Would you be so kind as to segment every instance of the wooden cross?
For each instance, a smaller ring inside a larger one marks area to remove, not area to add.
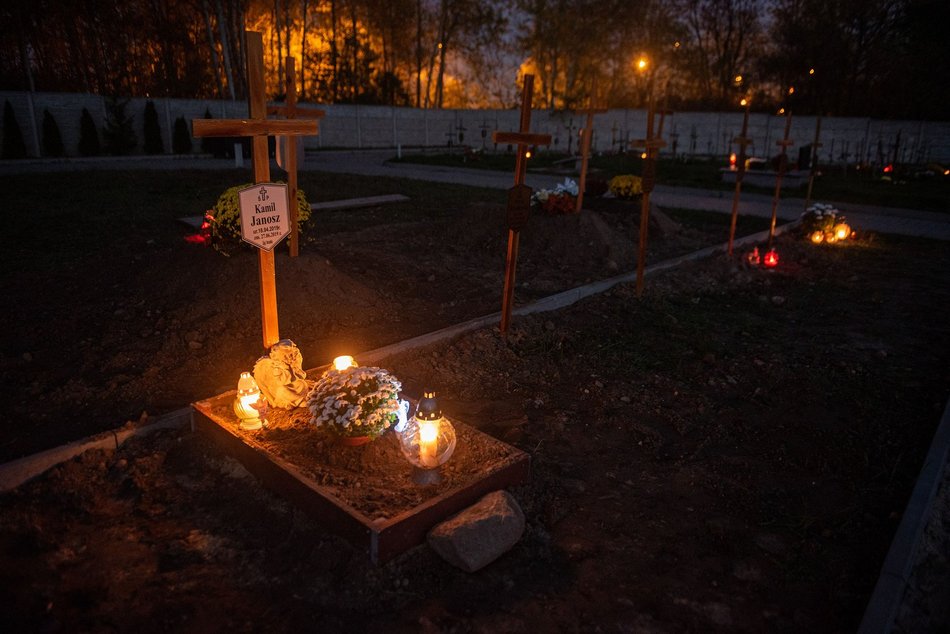
[[[255,184],[270,181],[270,168],[267,137],[276,135],[295,136],[317,134],[317,121],[295,120],[267,120],[264,74],[262,35],[258,32],[247,31],[247,63],[249,119],[193,119],[193,137],[221,137],[248,136],[252,138],[254,173]],[[259,250],[259,270],[263,342],[264,348],[268,349],[279,340],[278,327],[274,257],[273,251]]]
[[[634,140],[631,144],[634,148],[645,150],[645,159],[642,178],[642,193],[637,273],[636,286],[638,298],[642,296],[647,245],[650,204],[650,194],[655,187],[656,173],[656,159],[659,149],[666,145],[660,134],[654,136],[654,129],[655,107],[651,100],[648,108],[647,125],[647,135],[645,139]],[[663,119],[665,113],[661,113],[661,128]]]
[[[534,76],[529,74],[524,77],[520,117],[519,132],[504,132],[494,131],[492,135],[494,144],[503,143],[517,144],[514,185],[508,192],[507,218],[509,227],[508,244],[500,329],[502,336],[506,337],[511,315],[520,232],[527,220],[530,209],[531,188],[524,184],[526,172],[527,159],[526,154],[530,146],[551,144],[551,135],[530,133],[531,106]]]
[[[748,132],[748,124],[750,112],[751,100],[747,98],[745,105],[742,128],[740,135],[732,140],[739,145],[739,151],[736,163],[736,178],[732,208],[728,242],[727,255],[731,257],[733,252],[733,245],[737,221],[739,203],[743,178],[745,173],[746,151],[746,147],[754,142],[747,136]]]
[[[291,257],[297,257],[299,253],[299,234],[298,211],[296,202],[298,185],[297,176],[297,146],[295,140],[288,136],[282,136],[283,140],[287,147],[286,164],[283,166],[288,175],[289,216],[290,222],[289,248]],[[301,107],[297,107],[297,100],[295,70],[295,59],[288,56],[285,60],[286,106],[269,106],[266,111],[268,115],[281,115],[288,119],[304,118],[318,121],[325,116],[325,111],[320,109]]]
[[[777,210],[779,202],[782,182],[787,166],[787,147],[795,144],[794,141],[790,140],[789,135],[792,118],[791,111],[787,110],[785,114],[786,119],[783,139],[775,143],[782,148],[779,157],[779,162],[776,177],[776,185],[774,194],[768,244],[769,249],[771,249],[774,237],[777,217]]]
[[[806,213],[810,205],[814,179],[816,170],[817,154],[818,148],[823,147],[820,142],[821,118],[819,114],[816,120],[816,126],[815,135],[811,151],[810,172],[804,206],[804,210]]]
[[[606,108],[596,108],[590,107],[586,109],[576,110],[573,113],[579,115],[586,114],[586,124],[582,131],[581,146],[580,150],[582,159],[580,176],[579,177],[578,194],[576,204],[576,210],[580,213],[583,203],[583,198],[586,185],[586,179],[590,154],[590,148],[592,136],[593,115],[607,112]]]

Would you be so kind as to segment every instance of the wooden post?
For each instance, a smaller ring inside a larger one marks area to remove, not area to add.
[[[746,147],[753,142],[748,136],[748,124],[751,104],[751,100],[747,98],[744,111],[742,129],[739,137],[732,140],[739,145],[739,151],[736,163],[736,180],[733,199],[728,242],[727,255],[731,257],[733,253],[733,245],[737,223],[738,209],[743,179],[745,173]]]
[[[660,148],[665,146],[666,144],[659,135],[654,136],[655,107],[652,98],[648,107],[647,128],[647,138],[633,141],[632,145],[636,148],[643,148],[646,154],[643,171],[642,182],[643,193],[641,203],[641,209],[636,286],[638,298],[642,296],[648,234],[648,228],[650,205],[650,194],[654,188],[656,179],[656,157]],[[664,117],[664,112],[661,116],[661,124]]]
[[[551,135],[530,133],[531,106],[534,76],[529,74],[524,77],[519,132],[492,132],[493,143],[517,143],[514,185],[509,191],[507,212],[508,226],[508,245],[500,327],[501,334],[505,338],[510,324],[520,232],[527,220],[530,209],[531,188],[524,184],[526,172],[527,159],[526,154],[528,147],[534,145],[550,145]]]
[[[248,85],[249,118],[241,120],[215,119],[194,119],[192,123],[194,137],[243,136],[252,136],[254,174],[255,184],[270,181],[270,165],[268,153],[268,136],[280,135],[293,136],[317,134],[317,121],[266,121],[266,105],[262,37],[260,33],[248,31],[246,53]],[[274,257],[273,251],[258,250],[263,342],[264,348],[268,349],[279,340]]]
[[[782,148],[779,157],[779,163],[776,176],[776,185],[774,194],[771,219],[768,242],[768,248],[771,248],[773,243],[777,217],[777,208],[779,203],[782,181],[787,168],[787,147],[795,144],[789,137],[790,129],[792,118],[791,111],[787,110],[785,115],[786,119],[783,139],[775,143]]]
[[[283,139],[287,146],[286,164],[284,168],[288,175],[289,214],[291,229],[289,240],[289,248],[291,257],[297,257],[299,253],[299,234],[298,211],[296,202],[298,186],[297,173],[297,147],[294,137],[285,136]],[[325,111],[319,109],[298,107],[297,103],[295,61],[294,57],[286,57],[285,65],[286,106],[272,106],[267,108],[267,115],[282,115],[289,119],[301,118],[318,120],[325,116]]]
[[[589,160],[592,135],[593,115],[607,112],[608,109],[588,107],[590,108],[579,110],[575,110],[574,113],[579,115],[586,114],[586,124],[583,130],[580,149],[582,160],[581,169],[578,186],[578,194],[576,204],[576,211],[580,212],[582,208]]]
[[[821,118],[820,113],[816,119],[816,126],[815,135],[811,150],[810,172],[804,205],[804,210],[806,213],[810,205],[814,179],[816,170],[817,154],[818,148],[823,147],[820,142]]]

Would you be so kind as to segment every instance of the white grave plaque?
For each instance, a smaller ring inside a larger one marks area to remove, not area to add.
[[[241,214],[241,230],[243,240],[263,250],[271,251],[277,243],[290,233],[290,223],[288,211],[288,185],[269,183],[259,183],[239,191],[239,203]]]

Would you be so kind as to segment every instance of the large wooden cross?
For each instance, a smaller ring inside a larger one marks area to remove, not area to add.
[[[596,108],[590,107],[586,109],[576,110],[573,112],[579,115],[586,114],[586,124],[583,129],[582,134],[580,151],[582,160],[578,188],[578,194],[576,204],[576,211],[581,211],[583,203],[583,198],[586,185],[586,181],[592,135],[593,115],[607,112],[606,108]]]
[[[647,125],[647,135],[645,139],[639,139],[632,142],[632,146],[638,149],[644,149],[645,155],[644,166],[642,176],[642,192],[636,288],[638,298],[642,296],[648,234],[648,229],[650,206],[650,194],[655,187],[656,177],[656,162],[659,149],[666,145],[662,138],[662,126],[658,135],[654,136],[654,129],[655,107],[651,100],[648,108]],[[665,114],[661,113],[661,126]]]
[[[748,124],[750,112],[751,99],[745,99],[745,107],[741,132],[739,136],[733,139],[733,142],[739,145],[739,150],[736,163],[736,179],[733,199],[728,242],[727,254],[731,257],[733,253],[733,245],[737,223],[738,209],[741,192],[742,183],[745,171],[746,155],[746,147],[754,142],[748,136]]]
[[[520,116],[519,132],[504,132],[494,131],[492,135],[494,144],[503,143],[517,144],[514,183],[508,194],[507,216],[508,226],[508,244],[500,329],[501,334],[505,338],[510,323],[520,231],[526,223],[530,209],[531,189],[525,183],[528,150],[531,146],[551,144],[551,136],[547,134],[530,134],[531,106],[534,76],[529,74],[524,77]]]
[[[247,31],[246,37],[249,119],[193,119],[193,137],[252,137],[254,176],[255,184],[270,181],[270,167],[267,137],[279,135],[294,136],[317,134],[317,121],[297,120],[267,120],[264,75],[262,33]],[[263,342],[264,348],[268,349],[279,340],[274,257],[273,251],[259,249],[259,271]],[[289,206],[294,206],[296,201],[289,201]]]
[[[783,139],[776,142],[777,145],[781,147],[776,178],[776,184],[773,199],[772,211],[768,242],[768,247],[771,249],[773,243],[777,217],[777,212],[780,196],[783,177],[787,169],[787,147],[795,144],[789,137],[792,119],[791,110],[786,110],[785,115],[786,119]]]
[[[283,141],[286,146],[286,162],[283,166],[288,175],[289,216],[290,222],[289,248],[291,257],[297,257],[299,253],[299,233],[298,210],[296,202],[298,186],[297,173],[297,146],[295,137],[283,136]],[[282,106],[269,106],[266,111],[268,115],[280,115],[288,119],[304,118],[318,121],[326,115],[324,110],[297,106],[296,80],[295,73],[295,59],[291,57],[286,57],[285,65],[286,104]]]

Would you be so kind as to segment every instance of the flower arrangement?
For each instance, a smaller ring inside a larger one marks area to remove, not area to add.
[[[532,196],[532,204],[548,215],[560,215],[574,213],[576,209],[576,201],[578,194],[578,184],[571,179],[566,178],[563,183],[558,183],[553,190],[539,189]]]
[[[643,194],[642,181],[640,177],[630,174],[625,174],[613,177],[608,184],[609,191],[616,197],[622,199],[630,200],[639,198]]]
[[[307,406],[312,415],[310,423],[318,427],[326,426],[333,434],[343,438],[366,437],[374,439],[399,422],[400,415],[405,416],[405,410],[398,396],[402,383],[383,368],[352,366],[342,370],[330,368],[316,381],[307,398]]]
[[[851,237],[852,231],[844,216],[834,205],[819,203],[814,203],[802,215],[802,229],[812,242],[817,244],[823,242],[832,243]]]
[[[247,183],[226,189],[220,196],[212,209],[206,213],[205,219],[210,225],[210,244],[221,253],[228,255],[242,239],[241,235],[239,191],[250,187],[253,183]],[[301,225],[310,218],[311,210],[303,190],[297,189],[297,213],[298,221]]]

